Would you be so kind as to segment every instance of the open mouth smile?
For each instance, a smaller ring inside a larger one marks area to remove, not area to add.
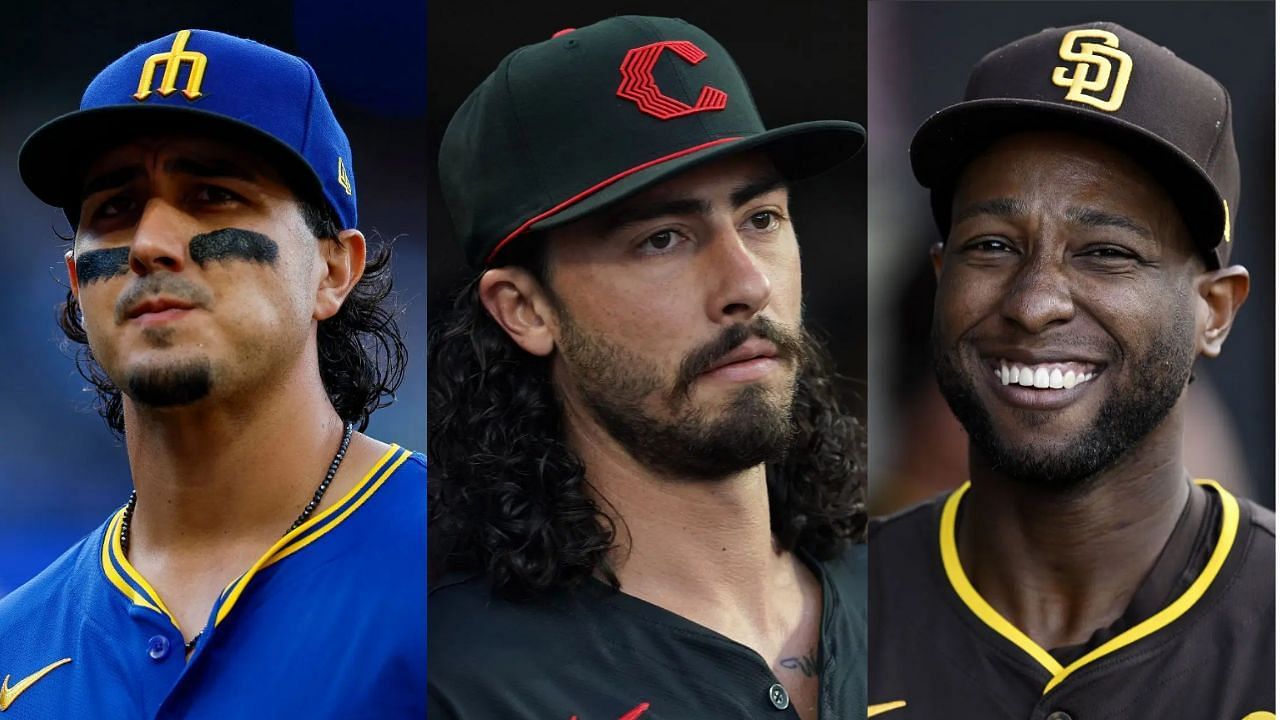
[[[1076,361],[1063,361],[1032,363],[1022,363],[1001,358],[996,361],[993,368],[994,374],[1004,386],[1015,385],[1028,388],[1045,389],[1072,389],[1095,378],[1100,371],[1096,364]]]

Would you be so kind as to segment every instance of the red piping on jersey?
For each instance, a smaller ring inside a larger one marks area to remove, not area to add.
[[[524,222],[498,244],[485,259],[485,265],[489,264],[503,247],[534,224],[539,221],[555,214],[614,183],[641,170],[714,146],[743,139],[740,136],[715,140],[701,144],[640,164],[616,174],[598,183]],[[634,720],[631,718],[623,718],[620,720]]]
[[[637,706],[627,713],[619,718],[619,720],[636,720],[645,712],[649,709],[651,703],[645,702]],[[578,720],[578,716],[574,715],[569,720]]]

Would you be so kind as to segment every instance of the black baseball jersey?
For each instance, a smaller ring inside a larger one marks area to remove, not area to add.
[[[886,720],[1027,718],[1033,720],[1275,720],[1275,514],[1246,500],[1238,500],[1212,481],[1199,481],[1168,542],[1120,619],[1079,646],[1043,649],[999,614],[973,588],[961,567],[955,541],[956,519],[967,487],[888,519],[872,521],[871,536],[869,716]]]
[[[433,720],[489,718],[508,720],[712,720],[716,718],[785,720],[799,717],[767,662],[755,651],[682,617],[593,580],[571,589],[557,590],[531,602],[517,603],[493,599],[483,578],[447,578],[430,591],[428,607],[429,715]],[[824,720],[858,720],[866,714],[866,545],[856,545],[834,561],[808,563],[822,584],[823,602],[820,642],[820,717]]]

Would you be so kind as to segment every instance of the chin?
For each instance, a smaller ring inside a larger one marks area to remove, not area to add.
[[[213,371],[207,359],[196,358],[148,365],[131,369],[126,375],[122,386],[126,395],[138,405],[157,408],[176,407],[193,404],[208,397],[213,388]]]

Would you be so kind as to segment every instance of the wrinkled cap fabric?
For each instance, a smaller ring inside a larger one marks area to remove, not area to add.
[[[999,138],[1025,130],[1060,130],[1088,135],[1118,147],[1141,163],[1168,191],[1210,268],[1226,266],[1233,241],[1231,230],[1239,200],[1240,174],[1232,127],[1231,101],[1226,90],[1217,80],[1156,43],[1115,23],[1096,22],[1068,27],[1047,29],[990,52],[973,68],[963,101],[935,113],[917,130],[910,149],[912,168],[919,183],[930,189],[934,217],[944,237],[949,233],[952,196],[956,182],[965,165]]]
[[[620,15],[583,28],[559,30],[551,39],[512,51],[465,101],[446,128],[439,156],[440,183],[468,262],[476,268],[492,264],[502,250],[528,232],[548,229],[582,218],[688,169],[726,155],[756,148],[768,154],[787,179],[797,179],[823,172],[858,153],[866,135],[857,123],[836,120],[808,122],[766,130],[742,75],[725,49],[706,33],[684,20]]]
[[[123,140],[141,133],[192,133],[215,132],[272,150],[274,157],[289,165],[288,174],[310,184],[331,205],[344,229],[357,227],[355,172],[349,143],[325,96],[313,68],[302,59],[254,41],[207,30],[182,30],[140,45],[107,66],[87,86],[78,109],[42,125],[24,143],[19,154],[19,172],[27,187],[42,201],[63,209],[73,227],[77,225],[83,176],[96,154]]]

